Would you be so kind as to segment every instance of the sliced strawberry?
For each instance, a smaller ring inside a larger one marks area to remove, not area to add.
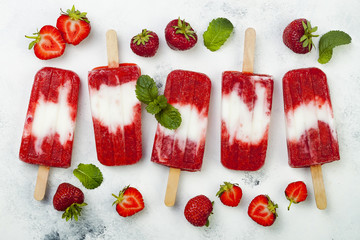
[[[220,185],[220,188],[216,195],[217,196],[219,197],[221,201],[224,205],[234,207],[238,206],[239,203],[242,197],[242,191],[240,187],[239,187],[237,183],[233,184],[234,183],[224,182],[224,185]]]
[[[276,208],[278,208],[278,205],[273,203],[269,197],[270,196],[264,195],[257,195],[251,202],[248,208],[248,215],[257,223],[263,226],[271,226],[274,222],[275,221],[277,216],[276,212]]]
[[[75,10],[75,9],[74,5],[71,10],[69,9],[65,12],[62,11],[62,15],[57,19],[57,23],[56,25],[57,27],[61,32],[66,43],[77,45],[89,35],[91,29],[90,22],[86,16],[88,14],[85,12],[80,12],[79,10]]]
[[[140,192],[135,188],[128,186],[124,188],[124,189],[120,191],[119,196],[112,194],[117,200],[112,205],[116,204],[116,210],[120,216],[125,217],[131,216],[145,208],[144,207],[144,203],[143,198]]]
[[[289,184],[285,190],[285,195],[286,197],[290,202],[288,209],[289,210],[292,203],[298,204],[296,203],[298,203],[306,200],[307,196],[307,189],[305,183],[301,181],[296,181],[298,182],[293,182]]]
[[[29,45],[29,49],[32,49],[34,46],[34,52],[36,56],[40,59],[45,60],[58,57],[60,56],[64,53],[65,49],[65,43],[59,30],[56,28],[50,25],[46,25],[41,28],[39,32],[35,33],[34,32],[34,36],[24,36],[31,39],[35,39]]]

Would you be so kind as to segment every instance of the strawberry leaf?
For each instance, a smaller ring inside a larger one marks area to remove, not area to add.
[[[333,52],[333,48],[337,46],[343,45],[351,43],[351,37],[346,33],[342,31],[329,31],[329,32],[325,34],[320,38],[319,45],[319,55],[318,62],[322,64],[329,62],[332,57]]]
[[[100,186],[103,180],[103,176],[99,168],[92,164],[85,164],[79,163],[78,168],[73,171],[73,174],[78,178],[85,188],[90,189],[94,189]]]
[[[213,19],[209,24],[208,29],[204,32],[203,36],[204,40],[204,45],[211,51],[217,51],[224,44],[231,34],[233,30],[234,26],[233,25],[228,19],[224,18],[216,18],[218,19]]]

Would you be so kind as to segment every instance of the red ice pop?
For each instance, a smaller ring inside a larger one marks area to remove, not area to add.
[[[97,154],[98,159],[103,165],[112,166],[127,165],[137,163],[140,159],[142,155],[141,120],[141,106],[140,102],[136,97],[135,90],[136,82],[141,73],[139,67],[135,64],[119,64],[116,32],[110,29],[107,33],[108,66],[96,68],[89,72],[88,77],[90,102],[93,121]]]
[[[78,75],[72,71],[49,67],[45,67],[37,72],[34,82],[30,98],[21,144],[19,156],[21,160],[28,163],[40,165],[35,193],[35,198],[40,201],[44,197],[49,167],[59,167],[68,168],[71,164],[71,157],[77,111],[78,96],[80,81]]]
[[[284,106],[287,130],[287,141],[289,164],[292,167],[311,167],[316,200],[318,208],[322,209],[326,208],[326,197],[322,177],[321,164],[331,162],[340,159],[339,153],[339,149],[330,96],[325,73],[317,68],[307,68],[294,70],[287,72],[283,78],[283,88]]]
[[[199,171],[202,165],[204,152],[209,104],[210,99],[211,83],[210,79],[204,74],[195,72],[180,70],[175,70],[170,73],[167,78],[164,94],[170,104],[177,108],[181,114],[182,122],[179,128],[175,130],[169,130],[158,124],[152,154],[151,161],[170,167],[169,182],[173,176],[172,172],[176,175],[177,181],[181,170],[192,171]],[[175,192],[173,196],[174,198],[170,200],[166,197],[165,204],[171,207],[175,202],[177,183],[176,183]],[[168,191],[170,186],[168,183]]]
[[[246,30],[245,37],[244,55],[243,72],[231,71],[224,71],[222,79],[222,110],[221,133],[221,163],[226,167],[234,170],[255,171],[262,167],[265,161],[268,138],[268,131],[269,127],[272,103],[273,83],[272,77],[268,75],[253,74],[253,68],[255,44],[255,30],[251,28]]]

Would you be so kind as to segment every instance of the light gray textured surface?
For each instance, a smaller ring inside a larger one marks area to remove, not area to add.
[[[133,1],[11,1],[1,0],[0,29],[2,40],[0,47],[1,84],[0,91],[0,164],[1,187],[0,192],[0,239],[217,239],[283,239],[288,236],[294,239],[360,239],[359,219],[360,147],[360,87],[359,48],[360,2],[356,0],[332,1],[323,0],[315,1],[267,1],[249,0],[147,1],[143,0]],[[87,72],[97,66],[106,65],[105,32],[111,28],[117,30],[119,41],[120,62],[137,62],[143,73],[154,77],[158,83],[164,83],[168,73],[175,69],[191,70],[206,73],[212,81],[212,87],[206,148],[202,171],[196,173],[182,172],[176,205],[172,208],[165,207],[163,201],[168,173],[168,168],[149,162],[156,125],[155,119],[143,110],[143,157],[139,163],[132,166],[118,167],[103,167],[96,159],[95,144],[88,97]],[[220,109],[221,73],[225,70],[241,70],[244,32],[247,27],[254,27],[257,32],[255,72],[274,75],[275,80],[274,97],[267,158],[264,167],[256,172],[240,172],[227,170],[220,163]],[[309,169],[291,169],[287,162],[281,79],[287,70],[312,66],[320,68],[327,74],[339,139],[341,160],[322,166],[328,200],[328,208],[322,212],[316,208]],[[34,74],[44,66],[58,67],[75,71],[81,78],[77,125],[74,143],[72,165],[69,169],[51,169],[46,197],[41,203],[33,199],[34,186],[38,167],[21,162],[18,157],[21,136]],[[62,57],[46,61],[39,60],[27,48],[29,41],[24,36],[47,24],[55,25],[60,9],[70,8],[74,2],[78,10],[87,11],[92,25],[91,35],[85,41],[76,47],[68,45]],[[342,30],[350,34],[353,40],[350,45],[338,47],[334,51],[333,59],[326,65],[317,64],[317,49],[306,55],[296,55],[282,44],[282,31],[289,22],[300,17],[310,19],[313,25],[319,27],[318,33],[323,34],[330,30]],[[78,222],[66,222],[61,219],[61,214],[53,209],[52,198],[60,182],[68,182],[81,187],[88,204]],[[191,50],[184,52],[175,52],[166,45],[163,32],[167,22],[179,16],[190,22],[199,35],[198,44]],[[113,200],[111,193],[116,193],[124,186],[129,184],[135,186],[143,193],[146,207],[141,213],[126,219],[118,216],[112,204]],[[215,201],[214,210],[209,228],[196,228],[189,224],[182,215],[187,199],[203,193]],[[266,228],[256,224],[247,216],[247,207],[253,197],[259,194],[269,194],[274,201],[279,204],[278,218],[273,226]],[[203,46],[202,34],[211,20],[218,17],[226,17],[235,25],[234,34],[218,52],[211,52]],[[132,53],[129,47],[130,38],[143,28],[147,28],[158,33],[160,40],[160,47],[156,57],[148,59],[139,57]],[[97,190],[85,190],[71,172],[80,163],[92,163],[99,166],[104,176],[104,182]],[[225,207],[215,196],[219,186],[224,180],[238,182],[243,190],[244,195],[238,208]],[[296,180],[302,180],[308,185],[309,195],[307,202],[292,206],[291,211],[287,211],[288,203],[283,193],[287,184]]]

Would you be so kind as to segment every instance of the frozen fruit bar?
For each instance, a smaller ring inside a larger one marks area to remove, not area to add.
[[[304,167],[321,164],[340,159],[339,153],[339,149],[332,108],[326,76],[324,72],[317,68],[307,68],[294,70],[287,72],[283,78],[283,88],[284,106],[287,129],[287,141],[289,164],[292,167]]]
[[[118,68],[99,67],[90,71],[88,77],[90,100],[94,129],[97,154],[98,160],[103,164],[109,166],[126,165],[133,164],[139,161],[142,155],[141,118],[141,105],[135,94],[136,81],[140,75],[140,68],[134,64],[120,64]]]
[[[164,94],[170,104],[177,108],[181,114],[182,122],[179,128],[175,130],[169,130],[158,124],[153,149],[151,161],[174,168],[190,171],[199,171],[202,165],[204,152],[209,104],[211,87],[211,81],[205,74],[181,70],[175,70],[168,75]]]
[[[20,159],[24,162],[52,167],[70,167],[75,125],[77,112],[78,95],[80,82],[78,75],[71,71],[48,67],[45,67],[37,72],[32,89],[20,148]]]
[[[243,73],[235,71],[227,71],[223,73],[222,84],[222,103],[221,138],[221,161],[224,166],[230,169],[237,170],[253,171],[257,170],[263,166],[265,160],[268,140],[268,133],[272,103],[273,83],[272,77],[267,75],[258,75],[247,73]]]

